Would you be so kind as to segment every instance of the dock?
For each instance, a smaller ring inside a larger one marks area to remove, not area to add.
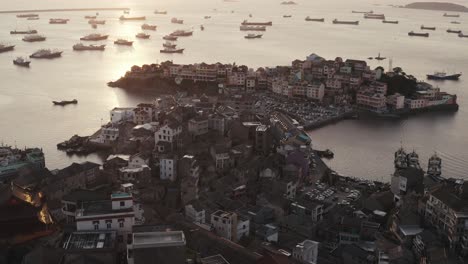
[[[89,11],[127,11],[131,9],[122,7],[120,8],[80,8],[60,9],[48,9],[18,10],[8,10],[0,11],[0,14],[10,14],[31,13],[35,13],[54,12],[72,12],[76,11],[79,12],[84,11],[82,12]]]

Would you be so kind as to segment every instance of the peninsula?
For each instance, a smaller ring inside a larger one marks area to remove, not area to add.
[[[468,12],[468,8],[462,5],[452,3],[440,2],[414,2],[403,7],[406,8],[414,9],[433,10],[440,11],[455,12]]]

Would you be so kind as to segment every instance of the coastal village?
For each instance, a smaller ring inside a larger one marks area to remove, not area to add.
[[[0,146],[0,227],[1,263],[85,263],[240,264],[299,263],[310,264],[467,263],[468,255],[468,182],[444,176],[441,158],[436,153],[430,158],[427,169],[421,167],[418,154],[395,146],[394,163],[395,172],[383,182],[371,181],[339,175],[323,162],[322,158],[333,156],[331,152],[317,150],[306,130],[345,118],[359,118],[363,115],[391,118],[427,111],[453,111],[458,109],[456,98],[395,68],[387,71],[382,68],[371,69],[364,61],[337,59],[330,61],[312,53],[304,60],[295,60],[289,67],[250,69],[245,66],[214,64],[177,65],[171,62],[133,67],[125,76],[109,85],[131,89],[156,84],[169,93],[136,106],[118,107],[110,110],[109,121],[90,137],[75,136],[57,146],[66,152],[84,152],[105,148],[110,154],[102,165],[90,162],[74,163],[64,169],[48,170],[45,165],[46,157],[40,148],[20,149],[9,146]]]

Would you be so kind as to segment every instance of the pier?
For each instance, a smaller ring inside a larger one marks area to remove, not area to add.
[[[34,13],[55,12],[60,12],[87,11],[126,11],[131,9],[122,7],[120,8],[80,8],[60,9],[42,9],[22,10],[12,10],[0,11],[0,14],[11,14],[30,13]]]

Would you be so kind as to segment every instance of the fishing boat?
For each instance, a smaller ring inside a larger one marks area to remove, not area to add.
[[[432,31],[436,30],[436,27],[427,27],[423,25],[421,25],[420,29],[423,30],[432,30]]]
[[[385,20],[385,15],[383,14],[374,14],[366,13],[365,15],[364,13],[364,18],[367,19],[376,19]]]
[[[342,21],[335,19],[333,20],[333,24],[338,24],[353,25],[359,25],[359,21]]]
[[[353,9],[352,13],[365,14],[373,14],[373,11],[372,10],[368,11],[354,11]]]
[[[22,40],[26,42],[36,42],[45,41],[46,39],[47,38],[41,35],[27,35],[29,36],[25,36]]]
[[[61,57],[62,53],[63,53],[62,51],[46,49],[41,49],[30,55],[30,58],[41,59],[51,59]]]
[[[204,19],[211,19],[211,16],[204,16]]]
[[[69,20],[70,19],[66,19],[56,18],[57,19],[52,18],[49,20],[49,24],[67,24]]]
[[[291,15],[283,15],[283,18],[291,18],[293,16]]]
[[[150,30],[154,31],[158,28],[157,27],[156,25],[144,24],[141,26],[142,31],[143,30]]]
[[[143,32],[139,33],[136,35],[136,38],[143,39],[149,39],[150,37],[150,35]]]
[[[88,19],[95,19],[98,17],[96,16],[92,16],[88,15],[83,18]]]
[[[100,20],[92,19],[88,21],[88,24],[95,25],[103,25],[107,22],[104,20]]]
[[[253,26],[241,25],[240,28],[241,31],[266,31],[266,27],[264,26]]]
[[[318,22],[323,22],[326,20],[323,18],[310,18],[308,15],[305,19],[305,21]]]
[[[70,101],[63,100],[65,101],[52,101],[54,105],[64,106],[70,104],[76,104],[79,102],[75,99]]]
[[[161,14],[166,15],[167,13],[167,11],[160,11],[156,10],[155,9],[154,14]]]
[[[177,41],[178,37],[169,35],[167,35],[163,37],[164,40],[173,41]]]
[[[383,20],[382,23],[395,24],[399,24],[399,21],[395,20],[396,21],[387,20]]]
[[[137,21],[146,20],[146,16],[134,17],[126,17],[122,15],[123,16],[120,16],[119,20],[122,21]]]
[[[460,24],[460,22],[456,21],[452,21],[449,23],[454,24]]]
[[[27,20],[38,20],[41,18],[37,17],[28,17]]]
[[[39,17],[39,15],[37,14],[20,14],[15,17],[20,18],[28,18],[35,17]]]
[[[124,39],[119,39],[113,42],[115,43],[113,44],[126,46],[131,46],[133,45],[133,41],[129,41]]]
[[[104,51],[106,45],[85,45],[81,43],[80,43],[73,45],[73,50],[78,51]]]
[[[22,57],[17,57],[14,61],[13,59],[13,64],[21,67],[29,67],[31,62],[31,61],[26,59]]]
[[[163,47],[166,48],[168,48],[175,49],[177,45],[171,42],[167,41],[164,43],[163,42]]]
[[[203,31],[204,31],[205,27],[202,25],[200,25],[200,30]]]
[[[170,34],[171,36],[180,37],[184,37],[191,36],[193,35],[193,31],[177,30],[175,31]]]
[[[244,20],[241,24],[241,25],[246,26],[272,26],[272,22],[271,21],[267,22],[250,22],[246,20]]]
[[[246,39],[251,39],[262,38],[263,35],[261,34],[249,34],[244,37]]]
[[[39,32],[36,30],[13,30],[15,31],[10,31],[10,34],[36,34]]]
[[[448,74],[444,72],[436,72],[433,74],[427,74],[427,79],[434,80],[459,80],[460,76],[462,75],[461,73],[453,74]]]
[[[452,33],[459,34],[463,32],[461,30],[457,30],[447,29],[446,33],[447,32],[448,33]]]
[[[184,22],[185,21],[180,19],[174,18],[172,18],[171,21],[171,23],[178,24],[183,24]]]
[[[86,36],[80,38],[81,41],[96,41],[107,40],[109,36],[110,35],[94,34],[90,34]]]
[[[419,33],[411,31],[411,32],[408,33],[408,36],[414,36],[425,37],[429,37],[429,33]]]
[[[183,53],[184,49],[169,48],[165,48],[161,50],[160,49],[160,53]]]

